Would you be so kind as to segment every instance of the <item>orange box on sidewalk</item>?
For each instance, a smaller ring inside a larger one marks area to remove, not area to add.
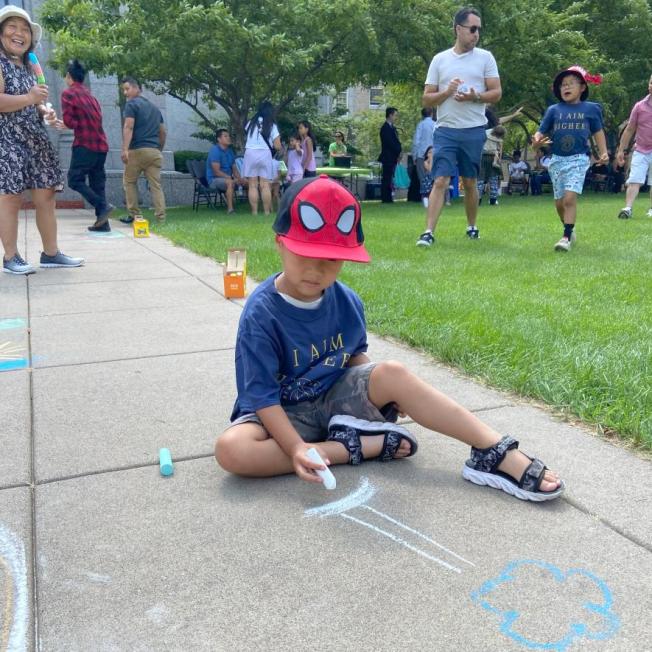
[[[229,249],[227,255],[227,261],[224,270],[224,292],[226,298],[244,298],[246,291],[246,250],[242,249]]]
[[[133,229],[134,237],[138,238],[145,237],[149,237],[149,223],[147,219],[141,218],[136,218],[133,222]]]

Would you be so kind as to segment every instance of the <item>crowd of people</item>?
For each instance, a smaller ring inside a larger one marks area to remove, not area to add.
[[[17,223],[23,192],[30,189],[43,244],[41,267],[80,266],[84,260],[63,255],[58,248],[54,213],[55,193],[63,188],[63,174],[45,126],[74,130],[71,161],[67,177],[69,187],[80,193],[94,209],[95,221],[88,230],[110,232],[109,218],[115,208],[106,198],[104,167],[108,149],[100,105],[84,84],[86,69],[77,61],[68,62],[60,120],[50,105],[47,85],[35,82],[28,56],[42,36],[42,30],[22,8],[8,6],[0,10],[0,160],[0,237],[4,247],[3,270],[15,273],[32,273],[35,269],[23,259],[17,247]],[[413,137],[412,152],[419,188],[427,212],[425,229],[416,242],[419,247],[431,247],[440,213],[460,179],[463,186],[468,238],[477,239],[480,233],[477,223],[478,208],[488,190],[490,205],[497,205],[501,187],[504,125],[520,112],[498,119],[489,107],[500,100],[502,92],[497,64],[490,51],[477,47],[483,25],[478,11],[466,6],[454,16],[454,46],[437,54],[430,63],[423,95],[424,108]],[[625,179],[625,156],[632,151],[625,204],[618,217],[631,218],[634,199],[650,175],[652,151],[650,95],[635,105],[616,153],[607,153],[600,105],[588,101],[588,84],[600,81],[576,65],[556,75],[552,87],[559,102],[548,109],[531,143],[537,150],[533,167],[521,158],[521,151],[514,151],[508,167],[506,192],[538,195],[551,186],[568,245],[558,242],[555,249],[567,251],[575,237],[573,230],[576,199],[586,185],[619,193]],[[223,193],[228,214],[236,210],[236,194],[246,192],[252,214],[271,214],[284,188],[316,174],[317,143],[311,123],[302,119],[283,144],[272,104],[265,100],[245,126],[243,159],[236,157],[228,129],[220,129],[206,159],[205,179],[210,189]],[[165,221],[166,203],[160,180],[166,132],[161,111],[143,95],[139,82],[131,76],[120,80],[125,101],[122,137],[123,184],[128,214],[121,220],[127,224],[142,217],[136,185],[141,174],[146,177],[157,221]],[[404,154],[396,125],[398,110],[388,106],[380,132],[381,202],[393,202],[395,172]],[[336,130],[327,152],[329,166],[335,166],[350,156],[344,131]],[[597,144],[598,157],[591,159],[590,138]]]

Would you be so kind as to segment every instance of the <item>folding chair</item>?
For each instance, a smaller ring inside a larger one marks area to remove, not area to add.
[[[211,190],[208,186],[204,175],[205,169],[204,167],[205,163],[200,160],[188,160],[186,163],[187,170],[194,180],[194,186],[192,206],[193,210],[198,211],[199,205],[205,205],[208,207],[216,207],[216,191]]]
[[[213,207],[218,208],[218,196],[221,204],[224,202],[224,191],[217,189],[211,189],[208,184],[205,175],[206,160],[189,160],[186,165],[189,172],[193,178],[195,183],[193,198],[193,210],[197,211],[200,204],[204,204],[209,207]]]

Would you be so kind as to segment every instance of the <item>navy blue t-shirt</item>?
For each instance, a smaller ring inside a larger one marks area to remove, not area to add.
[[[567,156],[590,153],[589,136],[603,129],[602,107],[598,104],[593,102],[584,101],[576,104],[562,102],[549,106],[545,113],[538,130],[541,134],[552,135],[552,153],[559,156]]]
[[[276,290],[274,281],[278,274],[263,281],[248,299],[240,319],[235,350],[236,381],[238,394],[230,420],[270,406],[295,404],[316,399],[330,388],[346,370],[350,358],[367,350],[366,324],[362,302],[355,292],[340,282],[326,289],[321,304],[314,310],[299,308],[287,302]]]

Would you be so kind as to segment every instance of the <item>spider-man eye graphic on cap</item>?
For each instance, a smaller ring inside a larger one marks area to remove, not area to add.
[[[337,222],[337,227],[341,232],[345,234],[349,234],[353,228],[355,224],[355,211],[354,207],[349,207],[344,210],[340,215]]]
[[[301,223],[309,232],[314,232],[318,231],[326,225],[326,222],[322,216],[318,208],[309,202],[299,202],[298,211]],[[352,206],[344,209],[340,214],[335,223],[336,228],[344,235],[349,235],[355,224],[355,208]]]

